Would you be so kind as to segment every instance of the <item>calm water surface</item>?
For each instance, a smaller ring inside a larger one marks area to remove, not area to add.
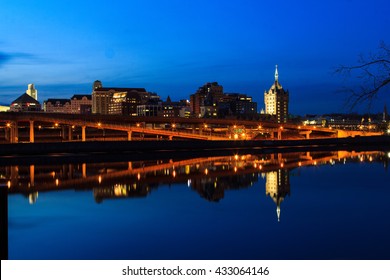
[[[2,184],[8,185],[8,207],[9,259],[390,259],[390,173],[387,166],[390,154],[379,152],[356,153],[340,152],[258,155],[234,155],[196,159],[130,162],[82,163],[52,165],[0,166]]]

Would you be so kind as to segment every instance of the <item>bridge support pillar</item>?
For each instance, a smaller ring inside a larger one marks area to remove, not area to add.
[[[0,187],[0,237],[0,244],[1,242],[0,250],[1,260],[7,260],[8,258],[8,189],[7,185],[3,185],[1,186]]]
[[[66,126],[62,126],[62,133],[61,134],[62,140],[66,140],[67,139],[66,135],[67,137],[66,132]]]
[[[30,124],[29,127],[30,128],[29,135],[29,139],[30,143],[34,143],[34,121],[30,120],[29,123]]]
[[[72,127],[70,124],[68,127],[68,140],[71,141],[72,141],[73,137],[73,132]]]
[[[6,141],[10,141],[10,129],[11,128],[7,127],[5,129],[5,139]]]
[[[169,138],[169,140],[173,140],[173,135],[170,135]]]
[[[13,122],[10,127],[10,143],[18,143],[18,126],[17,122]]]
[[[311,129],[310,131],[306,131],[298,132],[300,133],[298,134],[305,135],[305,139],[310,139],[310,134],[312,133]]]
[[[83,142],[86,141],[86,126],[82,126],[81,129],[82,127],[82,140]]]
[[[282,139],[282,132],[283,131],[279,130],[277,132],[277,139],[280,140]]]
[[[131,141],[132,139],[132,131],[128,131],[127,134],[128,132],[128,141]]]
[[[203,135],[203,125],[199,125],[199,135]]]

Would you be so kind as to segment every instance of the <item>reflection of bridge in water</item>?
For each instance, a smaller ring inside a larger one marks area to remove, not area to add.
[[[186,183],[203,197],[211,201],[217,201],[224,197],[224,191],[233,188],[248,187],[256,181],[259,174],[274,174],[283,170],[287,171],[302,166],[343,163],[348,160],[365,161],[382,160],[383,153],[371,152],[323,152],[253,155],[237,155],[190,159],[174,161],[150,161],[78,164],[69,164],[54,166],[37,165],[21,166],[8,166],[0,168],[0,183],[7,186],[10,194],[21,193],[29,197],[31,203],[35,202],[39,192],[64,190],[69,189],[80,190],[93,189],[95,200],[99,202],[109,198],[142,197],[148,195],[152,189],[164,184]],[[273,180],[273,175],[267,175],[267,181]],[[275,196],[279,193],[277,189],[266,193],[273,192]],[[279,200],[274,202],[280,204]]]

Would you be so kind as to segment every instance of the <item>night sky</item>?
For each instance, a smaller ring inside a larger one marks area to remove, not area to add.
[[[258,102],[258,109],[264,108],[263,93],[273,84],[275,65],[278,65],[280,84],[290,91],[290,110],[292,114],[348,112],[349,108],[343,105],[348,94],[340,92],[342,88],[357,85],[358,81],[333,74],[335,68],[341,64],[349,65],[356,64],[360,55],[376,52],[381,41],[389,44],[390,16],[390,2],[386,0],[357,1],[349,0],[310,1],[212,0],[129,0],[92,1],[38,0],[33,1],[17,0],[0,0],[0,104],[8,104],[26,91],[28,83],[34,83],[38,91],[38,98],[41,103],[48,98],[70,98],[73,94],[91,93],[93,80],[101,80],[106,87],[144,87],[149,91],[158,93],[164,100],[169,94],[172,100],[186,99],[204,83],[216,81],[224,87],[224,92],[238,92],[250,95]],[[390,107],[390,89],[385,89],[380,95],[371,109],[372,113],[382,111],[385,103]],[[362,106],[356,110],[366,112],[366,106]]]

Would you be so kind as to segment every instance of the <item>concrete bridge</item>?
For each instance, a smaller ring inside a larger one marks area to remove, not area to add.
[[[316,138],[329,138],[355,136],[365,134],[362,132],[348,132],[328,128],[307,126],[292,124],[278,124],[273,122],[226,119],[175,118],[168,119],[163,117],[138,117],[114,115],[100,115],[96,114],[90,115],[49,113],[39,112],[26,112],[22,113],[10,112],[2,112],[0,115],[0,128],[4,129],[5,139],[11,143],[15,143],[19,142],[19,131],[20,127],[26,127],[29,131],[28,141],[32,143],[35,142],[37,128],[45,128],[49,127],[63,130],[61,134],[63,141],[74,141],[74,137],[73,132],[75,128],[81,129],[81,134],[80,141],[88,141],[87,128],[92,128],[100,130],[106,130],[121,131],[127,133],[127,140],[134,140],[134,134],[139,135],[153,135],[167,139],[226,140],[251,140],[256,138],[261,135],[267,135],[266,138],[271,139],[287,139],[293,135],[296,139],[303,138],[308,139],[313,137],[314,134]]]

